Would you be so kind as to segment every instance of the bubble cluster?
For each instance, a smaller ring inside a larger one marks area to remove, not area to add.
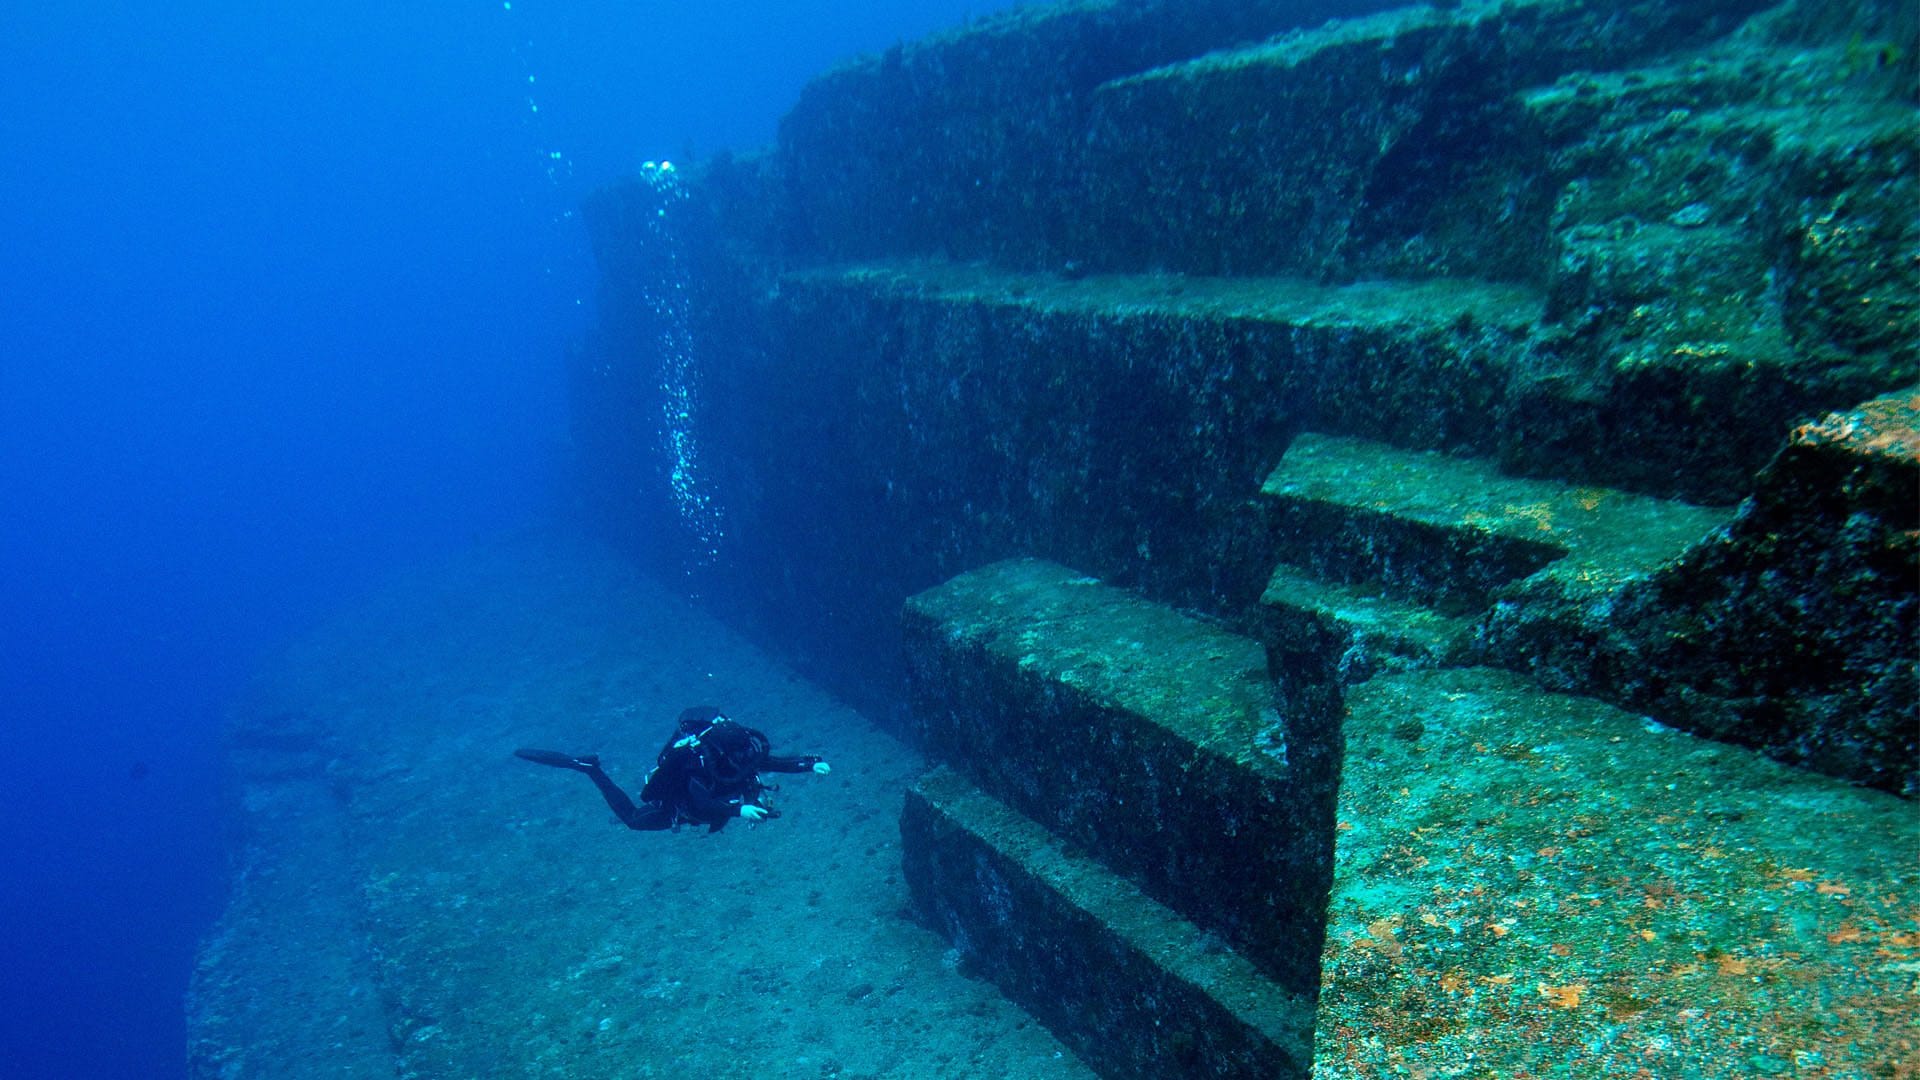
[[[539,139],[538,132],[543,129],[541,104],[536,96],[537,76],[533,69],[534,65],[535,42],[530,34],[521,33],[522,18],[515,15],[512,0],[503,0],[502,10],[511,17],[515,43],[513,51],[521,66],[525,82],[523,100],[526,112],[521,123]],[[549,182],[557,186],[573,176],[573,161],[564,151],[547,147],[538,150],[544,173]]]
[[[654,211],[643,224],[656,269],[646,284],[644,301],[656,329],[654,342],[659,361],[659,387],[662,397],[662,439],[668,458],[668,485],[678,515],[703,563],[715,557],[724,534],[720,514],[704,484],[693,423],[698,404],[698,374],[691,323],[691,297],[681,221],[689,199],[688,190],[670,161],[645,162],[639,176],[654,195]]]

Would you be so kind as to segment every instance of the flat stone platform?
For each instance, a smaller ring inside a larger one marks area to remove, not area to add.
[[[1314,547],[1314,567],[1333,579],[1378,577],[1423,602],[1483,606],[1493,588],[1538,573],[1528,591],[1580,596],[1615,589],[1654,573],[1732,518],[1732,509],[1701,506],[1611,489],[1505,475],[1492,460],[1410,451],[1363,439],[1309,433],[1298,436],[1262,488]]]
[[[981,264],[920,260],[848,265],[789,274],[786,280],[818,286],[861,287],[887,293],[952,302],[983,301],[1057,313],[1093,312],[1212,319],[1228,318],[1318,327],[1417,326],[1445,329],[1465,323],[1523,331],[1540,318],[1545,300],[1540,291],[1515,284],[1464,279],[1380,280],[1328,286],[1303,278],[1279,276],[1208,276],[1177,274],[1098,274],[1081,277],[1011,270]]]
[[[1920,815],[1913,802],[1779,765],[1752,752],[1663,728],[1594,700],[1542,693],[1515,676],[1485,668],[1384,675],[1350,691],[1333,886],[1316,1037],[1315,1077],[1883,1077],[1907,1075],[1920,1052],[1916,991],[1920,962]]]

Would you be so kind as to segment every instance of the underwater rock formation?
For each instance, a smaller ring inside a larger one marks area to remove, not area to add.
[[[1920,960],[1904,910],[1912,873],[1885,861],[1913,831],[1920,776],[1913,385],[1920,376],[1919,8],[1912,0],[1640,3],[1528,0],[1404,6],[1201,5],[1213,18],[1142,0],[1020,11],[845,66],[810,85],[768,153],[708,161],[689,175],[701,219],[693,318],[707,403],[694,417],[728,533],[710,560],[672,543],[658,452],[645,473],[649,358],[614,268],[646,256],[644,186],[603,190],[587,215],[610,280],[583,435],[612,476],[606,518],[750,633],[950,764],[907,800],[905,861],[919,914],[1108,1075],[1293,1075],[1304,1067],[1270,1024],[1224,1020],[1187,952],[1154,956],[1129,929],[1146,916],[1091,913],[1082,874],[1111,874],[1166,911],[1169,942],[1211,932],[1276,982],[1270,1001],[1315,995],[1279,941],[1320,942],[1314,1073],[1473,1068],[1511,1076],[1551,1064],[1625,1076],[1633,1059],[1723,1076],[1810,1062],[1862,1077],[1903,1055],[1887,963]],[[1269,709],[1298,782],[1262,828],[1210,830],[1208,754],[1146,751],[1141,707],[1187,661],[1180,619],[1265,647]],[[1587,892],[1671,909],[1622,945],[1579,924]],[[1795,848],[1795,813],[1765,822],[1733,804],[1778,796],[1838,846]],[[1116,587],[1134,592],[1138,617],[1081,608]],[[1155,1038],[1108,1040],[1123,1018],[1152,1014]],[[1796,930],[1768,922],[1779,889],[1790,891]],[[1790,988],[1770,965],[1786,954],[1806,960]],[[1711,853],[1690,870],[1657,852]],[[1670,759],[1664,784],[1629,774]],[[1231,1045],[1195,1041],[1225,1023]]]
[[[693,578],[710,603],[871,712],[897,716],[904,701],[897,612],[904,598],[962,571],[1017,554],[1041,556],[1249,630],[1267,626],[1276,556],[1359,602],[1392,601],[1409,586],[1395,567],[1351,563],[1330,576],[1298,514],[1259,492],[1302,432],[1485,461],[1488,476],[1560,485],[1569,507],[1592,491],[1702,505],[1701,543],[1735,503],[1755,495],[1794,427],[1920,378],[1920,238],[1915,109],[1913,3],[1625,4],[1530,0],[1381,9],[1243,5],[1213,21],[1158,3],[1076,4],[1012,13],[848,65],[809,86],[771,151],[690,169],[683,238],[704,402],[689,415],[726,540],[698,543],[664,509],[672,504],[643,276],[657,191],[640,182],[596,194],[586,215],[607,277],[600,332],[578,358],[576,431],[604,477],[609,526]],[[1838,774],[1900,790],[1913,782],[1920,711],[1896,704],[1909,670],[1913,558],[1889,547],[1871,585],[1842,590],[1873,610],[1823,622],[1817,651],[1758,614],[1751,591],[1818,592],[1826,563],[1806,564],[1801,547],[1748,545],[1747,587],[1709,590],[1703,554],[1646,588],[1546,589],[1574,566],[1437,612],[1454,622],[1425,655],[1475,656]],[[1741,686],[1727,665],[1791,671],[1804,660],[1827,671]],[[1430,599],[1375,626],[1429,619]],[[1656,651],[1673,658],[1653,676],[1637,666]]]
[[[1764,748],[1777,758],[1912,796],[1920,795],[1920,730],[1913,713],[1920,696],[1914,654],[1920,611],[1915,582],[1920,550],[1920,393],[1909,389],[1802,425],[1756,479],[1756,490],[1732,522],[1646,584],[1628,592],[1605,620],[1590,620],[1600,632],[1584,662],[1562,649],[1536,660],[1536,670],[1565,662],[1606,664],[1609,670],[1576,679],[1555,671],[1555,681],[1608,684],[1621,699],[1657,715],[1687,715],[1690,729]]]
[[[599,327],[572,359],[573,426],[603,531],[743,633],[943,764],[924,778],[885,736],[827,725],[871,756],[834,796],[862,801],[839,834],[791,841],[843,881],[797,886],[734,829],[731,886],[791,898],[776,946],[758,936],[776,917],[741,904],[713,932],[750,959],[683,983],[636,959],[673,934],[700,852],[663,848],[668,876],[581,872],[571,846],[543,842],[581,808],[520,776],[512,808],[479,813],[497,782],[466,776],[478,736],[463,716],[400,725],[445,696],[381,665],[456,645],[409,671],[469,666],[493,735],[533,738],[578,698],[608,725],[637,699],[664,715],[702,694],[702,656],[745,651],[716,628],[606,570],[532,574],[565,602],[519,594],[505,571],[364,620],[365,656],[295,665],[300,686],[351,670],[352,683],[261,709],[235,738],[252,840],[229,918],[203,952],[193,1023],[200,1076],[350,1047],[356,1067],[452,1078],[511,1061],[532,1072],[627,1076],[654,1020],[729,1024],[725,1035],[656,1059],[682,1072],[786,1058],[797,1032],[836,1049],[787,1075],[1074,1076],[1699,1075],[1891,1076],[1913,1059],[1920,612],[1920,96],[1920,2],[1485,0],[1422,4],[1087,0],[1010,13],[847,65],[810,85],[769,151],[660,170],[596,193],[583,210],[603,276]],[[846,954],[795,976],[790,945],[824,888],[864,898],[833,924]],[[739,980],[847,1004],[867,1035],[745,1008]],[[916,1056],[934,1029],[983,1033],[977,1050]],[[340,931],[343,947],[284,953],[300,924]],[[791,707],[786,670],[753,681],[758,708]],[[292,880],[282,841],[312,850],[325,871]],[[677,631],[634,636],[634,612]]]

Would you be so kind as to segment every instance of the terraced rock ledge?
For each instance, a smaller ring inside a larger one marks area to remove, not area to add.
[[[1018,329],[1054,345],[1055,364],[1075,361],[1072,379],[1109,378],[1126,370],[1177,391],[1185,376],[1205,377],[1210,397],[1228,398],[1252,416],[1313,402],[1317,422],[1339,430],[1431,446],[1490,444],[1487,420],[1505,394],[1527,332],[1543,313],[1544,294],[1523,284],[1460,278],[1379,279],[1332,285],[1301,276],[1206,276],[1169,273],[1067,275],[925,259],[826,267],[792,273],[782,278],[782,302],[801,310],[818,305],[847,310],[857,326],[895,319],[932,326],[973,324],[996,336]],[[1189,372],[1189,365],[1215,361],[1224,354],[1237,362]],[[968,367],[989,363],[992,356],[965,357]]]
[[[1523,666],[1529,661],[1525,646],[1508,642],[1571,639],[1594,617],[1604,620],[1618,594],[1648,581],[1727,525],[1733,511],[1600,487],[1505,475],[1492,460],[1408,451],[1368,440],[1306,433],[1297,438],[1260,490],[1276,512],[1276,549],[1281,559],[1262,597],[1265,632],[1286,652],[1324,654],[1347,685],[1383,670],[1492,658]]]
[[[1317,983],[1318,913],[1325,898],[1331,793],[1324,717],[1280,715],[1261,645],[1042,560],[1013,560],[981,568],[911,599],[906,612],[915,719],[927,745],[989,792],[1241,951],[1288,992],[1309,1000]]]
[[[923,777],[908,793],[901,821],[906,878],[923,915],[948,936],[971,970],[989,975],[1013,1000],[1044,1021],[1103,1075],[1305,1078],[1311,1060],[1312,999],[1287,992],[1213,937],[1026,818],[983,793],[948,768]]]
[[[903,853],[917,911],[972,964],[1108,1076],[1304,1076],[1284,1033],[1312,1015],[1314,1077],[1443,1076],[1893,1076],[1915,1052],[1913,973],[1920,961],[1920,809],[1907,799],[1785,766],[1751,750],[1697,737],[1591,698],[1546,692],[1517,672],[1472,666],[1378,673],[1348,690],[1341,719],[1317,727],[1247,722],[1274,709],[1260,682],[1302,675],[1252,662],[1236,637],[1048,563],[1025,560],[986,566],[917,597],[907,607],[918,717],[933,748],[951,762],[910,791],[902,819]],[[1325,907],[1280,901],[1301,859],[1330,838],[1334,861]],[[1264,931],[1321,942],[1317,993],[1290,983],[1292,961],[1275,973]],[[1293,772],[1293,810],[1232,780],[1233,762],[1277,780]],[[1335,817],[1316,814],[1313,760],[1341,756]]]
[[[1391,1076],[1412,1067],[1436,1076],[1898,1076],[1916,1057],[1914,970],[1920,959],[1920,819],[1912,802],[1780,765],[1747,750],[1697,738],[1588,699],[1544,693],[1513,674],[1478,668],[1382,675],[1350,693],[1333,888],[1316,1034],[1315,1077]]]
[[[655,575],[628,581],[601,557],[510,559],[377,605],[289,670],[266,717],[307,714],[345,750],[266,723],[233,749],[257,843],[195,984],[195,1075],[311,1075],[337,1044],[339,1066],[429,1078],[720,1074],[866,1078],[1298,1075],[1315,999],[1313,1071],[1323,1078],[1913,1076],[1920,773],[1920,98],[1920,0],[1074,0],[1011,12],[848,64],[809,84],[771,147],[610,184],[581,208],[603,279],[595,331],[571,356],[572,431],[594,524]],[[644,763],[672,714],[725,684],[725,704],[835,758],[831,783],[795,783],[781,820],[704,839],[611,833],[592,794],[505,757],[514,744],[564,744]],[[947,765],[905,795],[923,749]],[[361,945],[300,951],[314,928]],[[694,592],[729,632],[668,598]]]
[[[1531,578],[1523,589],[1589,598],[1655,572],[1730,520],[1733,512],[1599,487],[1503,475],[1492,461],[1430,453],[1412,453],[1365,440],[1306,434],[1295,440],[1261,491],[1280,505],[1284,551],[1337,578],[1383,577],[1400,594],[1437,604],[1484,608],[1499,587]]]

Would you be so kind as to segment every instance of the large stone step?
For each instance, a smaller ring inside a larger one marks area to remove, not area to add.
[[[1731,511],[1606,489],[1503,475],[1492,461],[1404,450],[1368,440],[1308,433],[1298,437],[1262,488],[1281,514],[1282,557],[1335,582],[1377,582],[1393,593],[1458,614],[1485,608],[1498,588],[1524,580],[1525,592],[1558,597],[1595,597],[1646,577],[1731,519]]]
[[[1545,309],[1543,295],[1526,287],[1465,279],[1379,280],[1334,286],[1288,277],[1206,277],[1171,274],[1077,276],[1017,272],[975,264],[912,262],[856,265],[791,274],[782,279],[782,305],[790,310],[821,309],[837,322],[935,323],[928,347],[970,346],[965,357],[940,357],[946,363],[964,363],[968,381],[988,379],[991,358],[1010,365],[1009,377],[1029,367],[1022,353],[1035,352],[1055,369],[1047,383],[1083,396],[1107,384],[1125,388],[1132,410],[1150,417],[1169,404],[1203,406],[1192,419],[1210,452],[1219,453],[1262,440],[1275,426],[1300,422],[1423,446],[1473,445],[1490,441],[1487,419],[1505,393],[1522,343]],[[1215,438],[1211,427],[1225,432],[1242,424],[1248,433],[1233,440]],[[977,395],[959,404],[978,410]],[[1144,396],[1141,383],[1163,392]]]
[[[909,789],[901,819],[904,872],[920,917],[953,942],[963,967],[982,973],[1042,1022],[1104,1077],[1240,1077],[1263,1080],[1308,1076],[1313,1010],[1311,997],[1287,992],[1212,936],[1047,832],[943,766]]]
[[[1488,327],[1520,333],[1532,325],[1541,314],[1542,296],[1525,286],[1465,279],[1376,280],[1329,286],[1304,278],[1277,276],[1206,276],[1171,273],[1089,275],[1015,271],[981,264],[940,261],[897,261],[846,265],[791,273],[782,280],[801,285],[866,289],[884,294],[948,302],[1010,306],[1037,315],[1109,315],[1202,321],[1243,321],[1312,330],[1423,332],[1456,327]]]
[[[1350,692],[1324,978],[1316,1026],[1316,1078],[1357,1078],[1410,1070],[1436,1075],[1541,1076],[1892,1076],[1914,1059],[1913,980],[1920,963],[1919,812],[1912,802],[1781,766],[1750,752],[1669,730],[1590,699],[1542,693],[1514,675],[1481,668],[1384,675]]]
[[[776,240],[803,261],[945,253],[1031,267],[1083,264],[1137,270],[1156,265],[1198,272],[1276,272],[1375,229],[1380,253],[1415,237],[1408,229],[1450,225],[1439,246],[1414,259],[1429,273],[1488,273],[1465,249],[1477,225],[1492,226],[1514,271],[1526,219],[1541,220],[1550,196],[1515,218],[1502,191],[1471,174],[1437,175],[1420,159],[1425,150],[1485,152],[1477,117],[1513,90],[1576,68],[1602,68],[1696,44],[1730,28],[1761,0],[1530,0],[1394,6],[1390,0],[1118,2],[1103,0],[1019,8],[945,35],[852,62],[810,83],[783,124],[772,165],[753,180],[782,202]],[[1456,210],[1487,203],[1471,222],[1415,221],[1412,207],[1437,192]],[[1375,209],[1370,220],[1352,221],[1350,204],[1364,197]],[[1281,33],[1290,34],[1258,50],[1235,47]]]
[[[1294,566],[1283,564],[1276,568],[1261,598],[1262,636],[1282,655],[1317,657],[1344,686],[1363,681],[1380,671],[1442,665],[1462,655],[1469,646],[1474,620],[1466,616],[1444,614],[1434,609],[1385,596],[1378,588],[1330,582]]]
[[[909,599],[904,614],[914,717],[928,748],[993,794],[1141,886],[1147,893],[1238,947],[1292,993],[1310,997],[1317,982],[1319,920],[1324,897],[1330,802],[1329,716],[1278,711],[1262,645],[1048,562],[1023,558],[982,567]]]
[[[1534,280],[1556,192],[1538,182],[1546,148],[1509,100],[1512,92],[1571,70],[1605,68],[1690,45],[1729,28],[1761,3],[1593,3],[1586,0],[1519,0],[1515,2],[1409,5],[1357,20],[1338,21],[1109,82],[1095,93],[1090,133],[1084,246],[1118,266],[1160,265],[1197,273],[1297,273],[1337,277],[1462,275]]]
[[[1017,265],[1049,266],[1072,258],[1064,228],[1084,176],[1073,149],[1083,143],[1090,91],[1103,81],[1294,27],[1389,7],[1395,0],[1146,0],[1076,0],[1016,7],[949,32],[852,61],[810,82],[783,121],[766,183],[781,203],[773,230],[793,254],[804,260],[947,253]]]

